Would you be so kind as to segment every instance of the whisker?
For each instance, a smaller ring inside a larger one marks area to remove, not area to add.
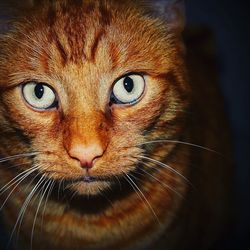
[[[9,166],[4,168],[5,171],[7,168],[7,170],[11,169],[16,168],[27,165],[30,165],[30,162],[26,162],[24,163],[12,165]]]
[[[22,172],[16,176],[10,181],[6,184],[0,189],[0,195],[1,195],[12,186],[16,184],[15,183],[19,181],[19,176],[21,179],[22,175],[23,175],[30,171],[35,169],[39,167],[37,166],[33,166],[33,167],[26,170]]]
[[[146,174],[153,178],[155,180],[159,183],[164,187],[165,187],[173,192],[183,199],[184,199],[183,195],[182,195],[177,191],[170,186],[160,180],[156,177],[149,173],[145,170],[143,169],[139,169],[142,171]]]
[[[70,190],[71,195],[70,200],[71,202],[74,198],[78,193],[78,192],[79,191],[75,190],[76,191]]]
[[[16,184],[12,184],[16,186],[12,189],[12,190],[8,195],[4,202],[2,204],[0,208],[0,212],[1,211],[10,197],[16,189],[20,183],[24,181],[24,179],[25,179],[32,173],[38,169],[38,167],[36,167],[36,168],[25,174],[26,175],[17,180],[18,183],[15,185]],[[12,185],[10,186],[6,189],[5,190],[4,192],[8,190]]]
[[[33,242],[34,234],[35,226],[37,218],[40,208],[42,201],[47,191],[50,186],[51,182],[51,180],[47,180],[43,185],[43,187],[41,191],[42,191],[42,194],[39,202],[37,208],[34,219],[32,227],[31,237],[30,246],[30,250],[34,249],[33,248]],[[46,188],[44,187],[46,186]],[[44,189],[45,188],[45,191]]]
[[[150,210],[156,219],[159,224],[161,225],[161,224],[154,210],[149,202],[143,193],[137,185],[128,174],[123,171],[122,171],[125,175],[126,179],[131,186],[138,195],[143,202],[146,202],[147,205]],[[139,195],[138,193],[139,191]]]
[[[63,179],[62,178],[59,182],[57,192],[57,199],[59,199],[60,195],[60,191]]]
[[[223,156],[222,154],[218,152],[213,149],[206,147],[200,145],[187,142],[175,140],[162,139],[164,140],[157,140],[149,141],[139,144],[138,146],[149,144],[158,143],[172,143],[184,145],[194,147],[200,149],[201,149],[214,153],[218,155]]]
[[[193,186],[191,182],[184,176],[178,172],[178,171],[166,164],[152,158],[144,156],[137,156],[140,158],[153,162],[164,168],[169,170],[171,172],[181,177],[182,178],[188,183]]]
[[[22,206],[17,218],[16,222],[10,236],[8,244],[6,249],[9,249],[10,245],[12,239],[17,226],[19,222],[21,217],[22,217],[26,210],[30,202],[38,188],[40,187],[45,178],[45,175],[43,175],[39,180],[35,186],[34,186],[32,190],[28,196],[25,200],[23,205]]]
[[[117,180],[117,181],[119,184],[120,192],[122,189],[122,187],[119,177],[118,177],[115,175],[114,175]]]
[[[33,156],[38,154],[40,152],[29,152],[31,153],[16,154],[17,155],[10,156],[3,158],[0,159],[0,163],[6,162],[9,161],[14,160],[25,157]]]
[[[50,184],[48,185],[50,185],[50,189],[49,189],[45,200],[42,216],[42,221],[41,226],[42,224],[41,228],[43,226],[44,216],[46,209],[47,204],[49,197],[50,196],[55,185],[55,180],[51,180]]]
[[[18,240],[18,236],[19,236],[22,223],[25,212],[24,212],[21,217],[19,221],[20,221],[19,224],[19,226],[17,232],[17,238]],[[25,193],[27,190],[33,182],[37,177],[38,175],[39,177],[40,173],[37,173],[32,179],[26,187],[24,191]],[[40,192],[35,196],[37,197],[34,197],[33,201],[37,198]],[[41,165],[38,166],[41,167]]]
[[[24,215],[24,213],[23,213],[19,221],[20,221],[19,224],[17,232],[16,236],[17,235],[16,239],[17,237],[17,240],[18,242],[18,238],[20,234],[20,231]],[[28,189],[36,178],[37,178],[38,175],[39,177],[39,173],[37,173],[32,179],[29,183],[24,190],[24,192],[27,192]],[[34,199],[35,199],[38,197],[36,196]]]

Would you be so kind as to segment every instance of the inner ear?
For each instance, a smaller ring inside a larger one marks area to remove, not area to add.
[[[153,7],[156,12],[157,13],[165,20],[167,28],[171,31],[179,33],[183,31],[185,24],[185,7],[184,0],[150,0],[150,3]]]

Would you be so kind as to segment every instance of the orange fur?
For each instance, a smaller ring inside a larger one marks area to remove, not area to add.
[[[200,159],[194,161],[203,168],[197,178],[191,165],[194,149],[186,145],[173,143],[154,143],[142,146],[143,143],[160,139],[187,141],[195,143],[202,130],[193,131],[197,125],[188,114],[191,99],[195,92],[188,84],[182,48],[179,34],[168,31],[163,21],[149,14],[149,8],[140,1],[90,1],[54,1],[35,6],[15,24],[13,31],[1,40],[0,82],[2,107],[0,111],[1,144],[0,153],[3,157],[33,151],[40,152],[32,158],[18,159],[0,167],[1,185],[5,184],[19,173],[34,165],[39,163],[38,178],[43,174],[55,185],[46,191],[50,194],[45,209],[41,208],[35,222],[35,231],[33,242],[34,249],[140,249],[147,247],[154,249],[164,249],[168,246],[172,249],[204,249],[214,241],[207,232],[205,223],[198,222],[204,215],[217,220],[219,232],[219,218],[223,219],[220,210],[210,207],[212,200],[219,202],[221,195],[210,197],[211,193],[206,187],[211,184],[220,189],[218,182],[223,173],[222,169],[214,180],[209,180],[208,184],[200,183],[204,179],[210,178],[215,168],[209,166],[221,164],[221,160],[210,152],[199,154]],[[109,107],[110,92],[115,81],[131,71],[145,74],[146,90],[142,99],[135,105],[114,105]],[[59,108],[44,112],[34,111],[25,103],[20,93],[19,84],[32,80],[47,83],[54,88],[60,98]],[[77,160],[70,155],[70,149],[75,145],[81,144],[85,146],[95,142],[104,150],[88,173],[92,176],[113,179],[89,183],[84,182],[64,185],[61,181],[74,179],[86,175],[86,169],[82,168]],[[30,182],[33,176],[18,185],[5,207],[4,216],[9,229],[13,228],[22,205],[37,181]],[[20,234],[24,245],[30,244],[30,237],[40,199],[33,198],[27,209]],[[191,235],[184,246],[178,245],[189,225]],[[207,142],[206,138],[199,143],[221,150],[219,145]],[[186,176],[201,193],[195,193],[188,180],[181,176]],[[4,166],[22,164],[13,171]],[[138,167],[149,173],[137,176]],[[202,237],[194,241],[194,237],[200,234],[200,228],[204,229]],[[131,180],[137,183],[141,191],[134,186]],[[165,166],[156,164],[156,160],[163,162]],[[152,157],[154,161],[146,160],[145,157]],[[73,192],[73,199],[67,192]],[[124,173],[129,174],[131,179],[127,178]],[[201,203],[207,200],[207,206]],[[132,173],[140,179],[133,178]],[[174,169],[169,171],[168,166]]]

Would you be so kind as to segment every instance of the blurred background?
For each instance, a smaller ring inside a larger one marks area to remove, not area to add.
[[[237,188],[236,199],[237,213],[236,224],[234,230],[228,239],[219,246],[218,249],[250,249],[250,242],[249,238],[250,230],[250,162],[250,89],[250,10],[250,2],[242,0],[235,1],[229,0],[209,0],[205,1],[197,0],[186,0],[187,27],[197,27],[207,29],[212,33],[215,42],[215,46],[220,87],[225,100],[225,105],[233,133],[234,147],[234,157],[236,165],[236,178]]]
[[[236,175],[237,191],[236,196],[237,216],[235,226],[228,238],[217,246],[215,250],[238,249],[250,249],[250,241],[248,237],[250,230],[250,218],[249,214],[250,210],[250,169],[250,143],[250,68],[250,27],[250,5],[249,1],[240,0],[236,1],[228,0],[209,0],[205,1],[197,0],[186,0],[187,23],[187,27],[197,27],[202,30],[206,31],[200,39],[206,39],[206,32],[213,36],[214,42],[214,47],[219,75],[220,88],[225,100],[225,105],[233,133],[234,147],[234,157],[236,165]],[[5,249],[6,237],[0,226],[0,250]]]

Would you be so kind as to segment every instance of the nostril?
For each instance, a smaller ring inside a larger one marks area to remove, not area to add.
[[[82,168],[89,169],[91,169],[92,168],[94,164],[93,163],[94,161],[89,162],[87,161],[83,162],[80,162]]]
[[[75,144],[74,146],[73,144],[68,152],[71,158],[77,159],[80,163],[81,167],[84,168],[89,169],[93,167],[96,160],[102,156],[104,151],[103,152],[103,148],[98,144],[85,145],[81,144]]]

